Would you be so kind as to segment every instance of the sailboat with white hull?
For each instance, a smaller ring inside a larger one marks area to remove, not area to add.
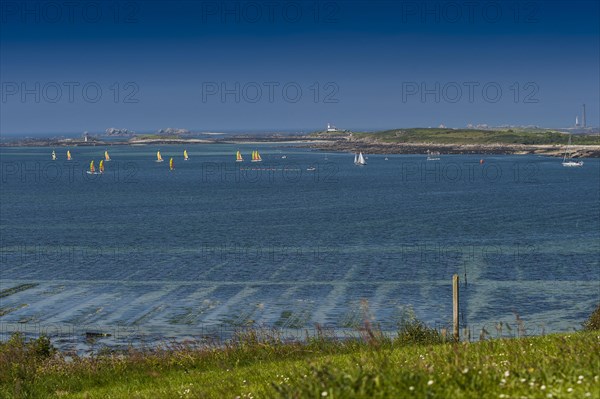
[[[583,161],[576,161],[572,159],[570,154],[569,152],[569,148],[571,145],[571,135],[569,135],[569,139],[568,143],[563,159],[562,165],[565,167],[582,167],[583,165]]]
[[[357,165],[362,166],[366,165],[367,163],[361,151],[359,154],[355,154],[355,159],[354,163]]]
[[[99,173],[98,171],[97,173],[94,163],[93,159],[90,163],[89,169],[86,173],[91,175],[95,175]]]

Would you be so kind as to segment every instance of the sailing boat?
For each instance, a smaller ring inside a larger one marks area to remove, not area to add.
[[[157,151],[157,155],[156,153],[157,158],[156,162],[163,162],[162,155],[161,157],[160,151]]]
[[[109,161],[111,160],[109,154],[107,150],[105,150],[104,157],[105,157],[105,161]]]
[[[69,149],[67,152],[67,159],[68,161],[72,160],[71,154]]]
[[[260,162],[263,160],[258,152],[259,151],[253,151],[252,154],[252,162]]]
[[[99,172],[100,174],[104,173],[104,160],[100,160],[99,165]]]
[[[238,150],[236,154],[236,162],[243,162],[243,158],[240,151]]]
[[[576,161],[572,160],[569,152],[569,148],[571,145],[571,135],[569,135],[569,139],[568,143],[563,159],[562,165],[565,167],[579,167],[583,166],[583,161]]]
[[[440,159],[439,155],[441,154],[438,152],[432,152],[429,150],[427,150],[427,155],[428,153],[427,160],[428,161],[439,161]]]
[[[169,167],[171,171],[174,170],[174,162],[172,157],[171,156],[169,163]]]
[[[54,150],[52,152],[52,159],[53,161],[56,160],[56,154]]]
[[[187,150],[184,149],[184,159],[185,161],[189,160],[189,159],[188,155]]]
[[[362,152],[360,152],[357,156],[355,153],[355,164],[358,165],[363,166],[367,164],[365,159],[363,156]]]
[[[96,174],[94,163],[93,159],[90,164],[89,171],[88,169],[87,174]]]

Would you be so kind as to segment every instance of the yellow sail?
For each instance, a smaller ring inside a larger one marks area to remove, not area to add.
[[[174,168],[174,163],[173,158],[170,158],[169,164],[170,170],[173,170]]]
[[[189,159],[188,156],[187,150],[184,150],[184,160],[188,160]]]
[[[162,157],[159,150],[158,152],[157,150],[157,162],[161,162],[163,161]]]
[[[252,154],[252,162],[258,162],[262,161],[262,160],[258,152],[259,151],[253,151]]]
[[[90,164],[90,173],[94,173],[95,171],[94,161],[92,160]]]
[[[71,159],[71,154],[69,150],[67,152],[67,160],[71,160],[72,158]]]
[[[110,161],[110,157],[108,152],[106,149],[104,156],[105,156],[105,160],[108,161]]]
[[[99,165],[99,172],[102,173],[104,172],[104,160],[100,160]]]
[[[237,151],[236,156],[236,162],[243,162],[243,158],[240,151]]]

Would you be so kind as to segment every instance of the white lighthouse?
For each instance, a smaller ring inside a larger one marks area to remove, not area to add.
[[[337,128],[329,123],[327,125],[327,132],[337,132],[338,130]]]

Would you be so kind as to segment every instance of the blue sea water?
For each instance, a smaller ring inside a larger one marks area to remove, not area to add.
[[[264,325],[293,330],[322,325],[351,330],[368,320],[389,331],[412,312],[430,325],[447,326],[452,318],[451,275],[458,273],[461,279],[461,323],[477,335],[484,328],[491,333],[499,321],[514,327],[518,316],[529,334],[578,329],[600,298],[600,159],[586,159],[584,168],[563,168],[558,158],[531,156],[443,155],[438,162],[417,155],[368,155],[368,166],[354,166],[352,154],[328,153],[272,144],[216,145],[187,145],[190,161],[183,161],[183,146],[112,146],[104,175],[85,174],[92,158],[97,166],[105,147],[72,147],[74,161],[66,162],[66,148],[57,148],[58,161],[50,161],[51,148],[1,148],[0,231],[1,256],[0,271],[0,334],[20,329],[82,332],[88,329],[135,332],[135,337],[190,338],[210,329]],[[250,152],[259,149],[264,162],[250,163]],[[240,148],[247,161],[234,163],[234,153]],[[160,149],[166,162],[155,162],[156,150]],[[169,171],[169,158],[174,157],[175,170]]]

